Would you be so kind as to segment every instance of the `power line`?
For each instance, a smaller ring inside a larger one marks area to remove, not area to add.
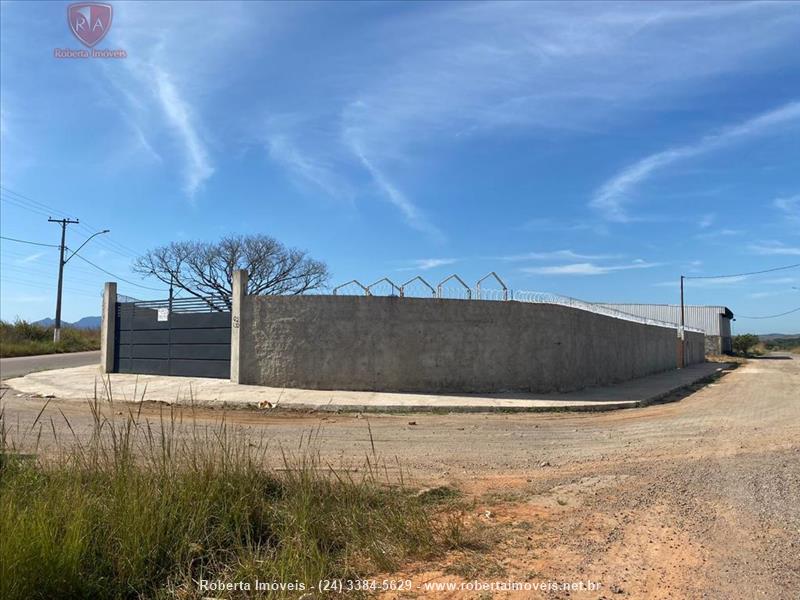
[[[0,190],[5,197],[0,199],[13,205],[43,216],[51,216],[51,214],[55,214],[65,217],[70,217],[65,213],[47,204],[12,190],[6,186],[0,185]],[[96,242],[108,250],[117,254],[125,258],[138,258],[139,252],[113,239],[100,239]],[[89,234],[99,229],[90,223],[84,220],[82,223],[78,224],[78,228]]]
[[[149,290],[163,292],[163,289],[150,287],[139,284],[133,282],[123,278],[111,272],[106,270],[92,262],[80,255],[75,256],[80,259],[101,271],[119,280],[134,286]]]
[[[719,279],[726,278],[741,277],[760,274],[773,272],[782,270],[786,270],[800,267],[800,263],[795,264],[758,271],[744,273],[708,276],[684,276],[684,279]]]
[[[20,239],[4,236],[0,236],[0,239],[2,239],[15,242],[22,243],[39,246],[47,247],[60,248],[60,246],[58,245],[49,244]]]
[[[53,214],[57,214],[64,217],[69,217],[70,215],[43,202],[35,200],[11,189],[4,185],[0,184],[0,188],[6,195],[6,200],[13,200],[19,205],[23,205],[27,204],[32,210],[39,211],[45,211]]]
[[[736,320],[741,318],[746,319],[766,319],[779,317],[794,313],[800,311],[800,307],[781,313],[773,315],[759,316],[747,316],[736,314]]]

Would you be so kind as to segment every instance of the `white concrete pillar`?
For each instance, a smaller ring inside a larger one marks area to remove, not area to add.
[[[116,318],[117,286],[117,282],[105,282],[102,305],[101,336],[101,355],[100,359],[101,371],[103,374],[113,372],[115,355],[114,357],[116,337]]]
[[[247,294],[248,278],[248,273],[244,270],[238,270],[233,272],[232,291],[231,337],[231,371],[230,378],[233,383],[242,383],[241,354],[241,328],[246,325],[243,321],[242,315],[243,311],[243,302]]]

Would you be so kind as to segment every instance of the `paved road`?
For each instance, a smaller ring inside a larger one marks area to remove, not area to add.
[[[0,379],[4,380],[25,375],[32,372],[63,368],[76,367],[100,363],[100,351],[89,351],[61,354],[55,354],[7,358],[0,359]]]

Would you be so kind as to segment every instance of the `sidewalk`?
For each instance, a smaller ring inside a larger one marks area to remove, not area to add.
[[[137,402],[142,400],[171,403],[194,403],[198,405],[239,408],[276,408],[306,410],[380,412],[456,411],[467,412],[500,411],[555,411],[608,410],[644,406],[662,400],[674,392],[694,383],[711,378],[732,366],[724,363],[703,363],[606,387],[590,388],[570,393],[554,394],[507,393],[484,395],[436,395],[395,393],[285,389],[234,384],[226,380],[143,375],[110,374],[111,395],[115,401]],[[98,396],[105,397],[106,381],[96,365],[33,373],[5,381],[6,385],[22,393],[83,401],[93,397],[96,389]]]

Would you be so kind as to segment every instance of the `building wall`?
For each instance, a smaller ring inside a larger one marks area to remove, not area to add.
[[[685,326],[700,329],[710,335],[730,335],[729,319],[724,319],[725,307],[719,306],[696,306],[688,305],[684,307]],[[671,323],[680,324],[681,316],[679,305],[639,304],[616,304],[600,303],[600,305],[638,316],[655,319]],[[728,321],[727,334],[721,331],[722,321]]]
[[[241,383],[300,388],[424,392],[489,392],[516,390],[539,392],[565,391],[623,381],[676,367],[677,330],[632,322],[569,307],[546,304],[381,297],[323,296],[268,297],[245,296],[242,300],[239,339],[239,379]],[[687,355],[695,363],[703,360],[702,334],[693,334]]]
[[[686,305],[685,312],[685,326],[703,330],[706,334],[706,348],[708,354],[720,354],[732,351],[731,328],[731,319],[724,316],[727,309],[723,306],[698,306]],[[602,303],[603,306],[638,316],[660,320],[676,324],[680,324],[680,305],[640,304],[612,304]]]

